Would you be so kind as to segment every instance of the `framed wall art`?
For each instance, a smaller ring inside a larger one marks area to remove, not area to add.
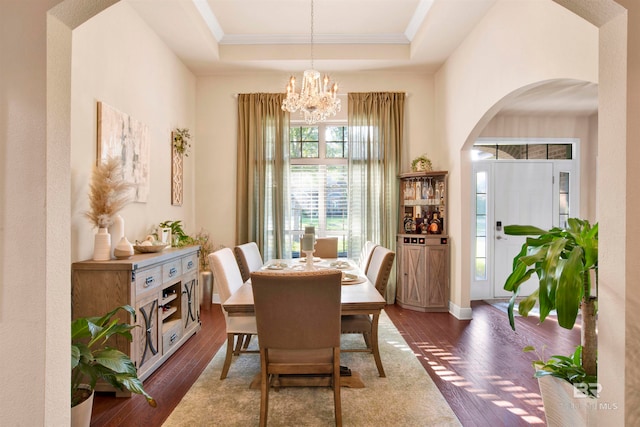
[[[171,204],[177,206],[181,206],[183,201],[183,158],[184,154],[176,146],[176,133],[172,131],[172,159],[171,182]]]
[[[145,203],[148,199],[150,183],[150,133],[147,125],[116,109],[103,102],[98,102],[97,106],[98,120],[98,129],[97,133],[98,143],[98,162],[102,162],[105,158],[111,157],[120,158],[124,179],[134,185],[134,201]]]

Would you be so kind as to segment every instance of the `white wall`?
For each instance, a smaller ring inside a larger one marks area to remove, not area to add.
[[[182,206],[171,206],[171,131],[177,127],[190,129],[195,133],[195,96],[196,78],[139,17],[128,3],[120,2],[81,25],[73,33],[71,136],[71,235],[72,261],[92,258],[94,228],[84,214],[88,209],[88,185],[97,154],[97,102],[102,101],[148,126],[151,140],[150,167],[150,191],[147,203],[133,203],[125,207],[121,213],[125,221],[125,234],[130,241],[142,240],[152,227],[165,220],[182,220],[187,233],[197,232],[194,209],[195,203],[194,154],[184,158],[184,193]],[[191,147],[195,149],[197,139],[193,138]]]
[[[232,246],[239,242],[235,242],[235,202],[237,126],[237,104],[236,93],[283,92],[289,77],[286,73],[267,73],[263,74],[218,75],[197,78],[197,131],[198,139],[196,163],[196,203],[197,223],[209,231],[216,245]],[[409,171],[411,159],[426,152],[431,157],[435,168],[446,168],[446,150],[441,141],[437,141],[433,136],[434,93],[432,76],[412,73],[371,73],[331,74],[345,92],[341,98],[345,112],[347,108],[346,92],[383,91],[403,91],[408,94],[405,105],[405,116],[406,124],[405,141],[407,152],[402,171]]]
[[[448,148],[449,178],[451,251],[451,285],[453,310],[463,316],[469,315],[470,299],[470,225],[465,213],[470,211],[470,176],[471,166],[469,149],[481,131],[507,100],[528,86],[549,80],[570,79],[597,82],[598,72],[598,33],[595,27],[562,7],[549,1],[517,1],[499,0],[435,76],[436,109],[435,116],[436,138]]]

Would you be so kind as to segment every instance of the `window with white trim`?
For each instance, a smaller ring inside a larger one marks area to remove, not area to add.
[[[300,253],[300,238],[305,226],[315,226],[317,237],[338,237],[338,248],[339,256],[347,256],[348,199],[348,126],[339,124],[323,123],[315,125],[304,125],[291,123],[290,129],[289,188],[290,199],[289,208],[289,225],[292,244],[292,257],[298,257]]]

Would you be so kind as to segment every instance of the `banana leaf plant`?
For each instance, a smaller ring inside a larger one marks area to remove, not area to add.
[[[522,236],[536,236],[527,238],[520,251],[513,260],[513,270],[505,282],[504,289],[512,293],[508,308],[508,314],[511,327],[515,331],[514,308],[520,289],[520,285],[525,282],[535,273],[539,280],[539,287],[531,294],[520,301],[518,308],[520,315],[526,316],[538,302],[541,322],[555,309],[558,323],[563,328],[570,329],[574,327],[579,312],[581,312],[582,331],[581,340],[580,362],[586,374],[595,377],[597,370],[597,347],[596,320],[598,285],[598,224],[591,225],[588,221],[570,217],[566,230],[555,227],[550,230],[544,230],[533,226],[513,225],[505,226],[504,234]],[[550,375],[558,376],[555,372]]]
[[[135,311],[129,304],[118,307],[101,317],[91,317],[77,318],[71,322],[71,407],[79,404],[93,392],[98,379],[103,379],[114,387],[120,390],[126,389],[134,393],[142,394],[153,408],[157,406],[156,402],[144,389],[141,381],[138,377],[135,365],[127,355],[119,350],[106,345],[107,340],[112,336],[117,335],[122,336],[131,342],[132,338],[131,331],[135,326],[126,323],[122,323],[117,319],[111,319],[120,309],[129,312],[135,320]],[[88,382],[90,393],[86,395],[80,384]]]

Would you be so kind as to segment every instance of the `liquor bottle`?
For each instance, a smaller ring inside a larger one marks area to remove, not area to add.
[[[432,218],[429,223],[428,229],[428,233],[431,234],[441,234],[442,230],[442,226],[440,221],[438,217],[438,212],[434,212]]]

